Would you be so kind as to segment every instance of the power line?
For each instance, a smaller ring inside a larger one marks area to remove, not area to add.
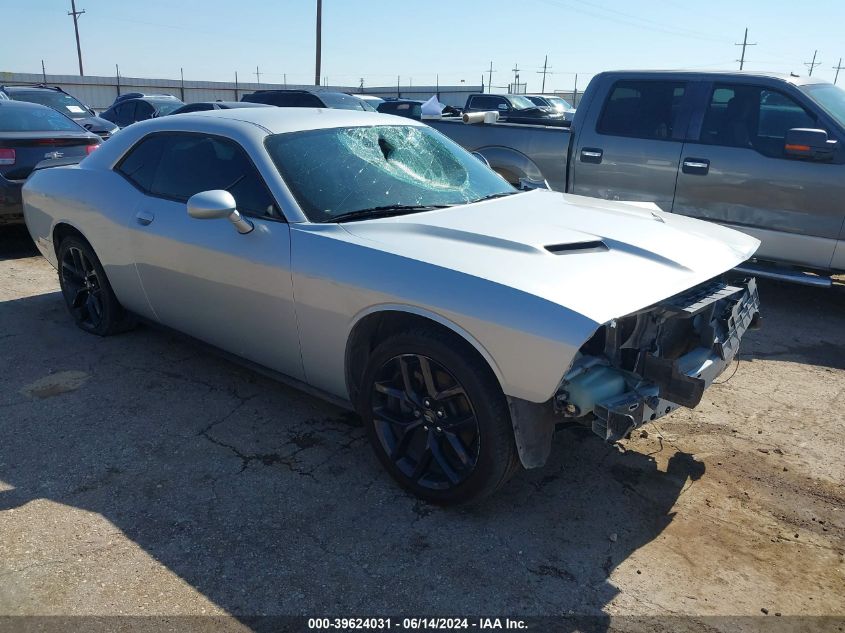
[[[820,65],[822,62],[816,62],[817,53],[817,49],[814,53],[812,61],[803,64],[809,68],[808,76],[812,76],[815,67]]]
[[[73,17],[77,51],[78,56],[79,72],[80,76],[84,76],[82,57],[78,24],[78,17],[85,13],[86,10],[76,11],[75,0],[71,0],[72,11],[67,14]]]
[[[746,26],[743,43],[734,44],[737,46],[742,46],[742,50],[741,59],[737,60],[740,64],[739,70],[743,70],[744,64],[745,59],[746,47],[751,46],[757,45],[757,43],[747,43],[748,35],[748,29]]]
[[[840,58],[838,65],[832,68],[836,70],[836,73],[834,81],[834,85],[836,85],[837,81],[838,81],[839,71],[845,69],[842,65],[842,58]]]

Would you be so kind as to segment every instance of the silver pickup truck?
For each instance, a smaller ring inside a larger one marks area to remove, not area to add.
[[[614,200],[654,202],[663,210],[726,224],[762,240],[755,264],[747,266],[754,274],[823,286],[831,285],[830,275],[845,272],[845,91],[829,83],[810,78],[761,73],[622,71],[598,74],[590,83],[579,105],[571,128],[498,123],[469,125],[458,121],[426,121],[466,148],[484,156],[491,166],[513,184],[544,187],[576,194]]]

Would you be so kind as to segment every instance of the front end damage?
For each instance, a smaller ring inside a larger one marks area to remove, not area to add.
[[[722,373],[735,357],[744,333],[759,322],[759,299],[754,278],[734,285],[718,281],[710,281],[634,314],[612,321],[604,326],[583,346],[555,395],[554,404],[556,412],[566,418],[588,418],[591,422],[593,431],[608,441],[619,440],[641,425],[669,413],[680,406],[692,408],[698,405],[706,388]]]
[[[667,414],[680,406],[692,408],[698,405],[706,388],[728,367],[736,355],[744,332],[759,324],[759,298],[754,278],[735,283],[711,280],[635,313],[612,321],[602,326],[580,349],[551,401],[540,406],[509,398],[517,445],[523,465],[528,468],[542,466],[548,456],[554,422],[574,421],[589,424],[594,432],[607,441],[618,441],[640,426]]]

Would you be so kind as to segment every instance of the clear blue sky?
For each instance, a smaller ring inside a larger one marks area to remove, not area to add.
[[[424,2],[403,0],[323,0],[323,74],[333,84],[357,85],[362,76],[366,85],[394,85],[399,74],[403,85],[433,84],[439,72],[440,84],[478,83],[492,60],[495,69],[493,85],[507,85],[516,63],[530,90],[540,90],[539,70],[547,53],[554,73],[547,78],[547,89],[571,89],[576,72],[582,87],[595,71],[617,68],[736,68],[744,27],[750,27],[749,41],[759,43],[748,49],[746,69],[807,73],[804,65],[818,48],[821,64],[813,74],[833,80],[835,64],[845,55],[845,0],[707,0],[703,2],[668,0],[633,2],[629,0],[465,0]],[[237,70],[242,81],[255,79],[255,66],[260,66],[263,81],[280,83],[285,72],[289,83],[313,82],[316,0],[77,0],[77,8],[88,12],[79,19],[86,75],[113,75],[116,62],[124,76],[178,78],[182,66],[187,79],[232,80]],[[0,0],[0,71],[40,72],[43,58],[49,74],[76,74],[77,64],[69,0]]]

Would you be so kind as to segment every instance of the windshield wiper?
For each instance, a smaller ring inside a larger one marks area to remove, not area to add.
[[[323,222],[329,223],[360,220],[394,216],[408,214],[416,212],[446,208],[454,205],[406,205],[397,204],[393,205],[387,205],[347,212],[330,218]]]
[[[481,197],[467,202],[466,204],[472,204],[477,203],[482,201],[494,199],[522,193],[521,191],[512,191],[510,192],[503,192],[495,193],[487,195]]]

